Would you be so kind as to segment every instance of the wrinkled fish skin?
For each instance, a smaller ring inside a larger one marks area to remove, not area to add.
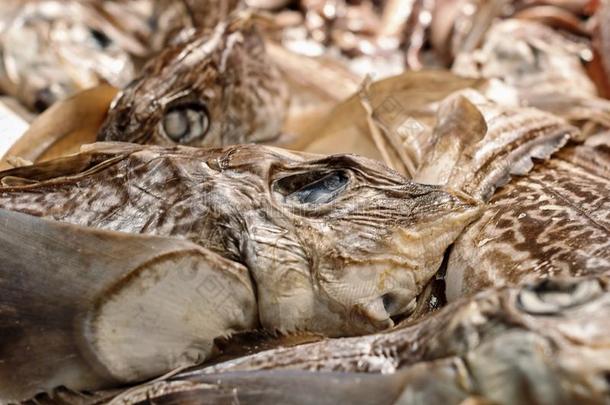
[[[332,336],[359,334],[392,327],[392,317],[412,311],[415,298],[439,267],[445,250],[468,223],[481,214],[477,202],[459,193],[450,193],[439,187],[415,184],[377,162],[350,155],[317,157],[257,146],[236,146],[225,149],[164,148],[122,144],[100,144],[91,151],[70,157],[1,173],[0,204],[2,208],[90,227],[127,232],[186,238],[226,258],[245,264],[251,273],[258,292],[259,319],[267,330],[306,330]]]
[[[237,13],[232,17],[217,24],[213,30],[199,30],[185,41],[170,47],[148,62],[140,76],[122,91],[114,101],[107,118],[98,135],[98,141],[123,141],[163,145],[184,144],[195,146],[221,146],[241,143],[271,141],[279,136],[288,105],[288,91],[277,69],[266,55],[263,41],[250,16]]]
[[[133,38],[134,45],[123,42],[126,36],[106,20],[107,16],[95,4],[76,0],[29,0],[24,2],[6,1],[0,7],[0,90],[19,99],[24,105],[33,110],[42,111],[55,102],[79,90],[105,82],[120,87],[128,83],[136,72],[131,53],[143,45]],[[120,4],[126,17],[135,14],[128,4]]]
[[[378,384],[381,403],[429,403],[432,397],[449,404],[457,404],[469,398],[505,404],[566,404],[578,402],[596,404],[606,404],[610,393],[607,377],[610,370],[610,345],[607,320],[610,310],[610,294],[607,275],[597,278],[565,279],[549,280],[522,287],[486,291],[452,304],[417,324],[397,328],[391,331],[363,337],[333,339],[291,348],[280,348],[209,367],[199,367],[160,383],[143,385],[118,397],[123,400],[137,402],[139,398],[154,399],[156,403],[168,403],[184,395],[205,400],[231,388],[233,396],[249,404],[255,391],[263,398],[273,398],[273,382],[282,387],[284,379],[296,378],[299,370],[309,370],[312,374],[303,382],[318,389],[310,391],[310,397],[299,392],[287,403],[305,403],[324,388],[331,389],[338,379],[367,382],[369,378]],[[344,403],[369,403],[366,395],[351,396],[346,392],[342,398]],[[316,382],[316,377],[327,379],[327,385]],[[399,394],[396,398],[384,398],[383,394]],[[259,380],[255,387],[248,383],[249,379]],[[387,380],[379,379],[379,373],[385,376]],[[211,384],[204,388],[196,384]]]
[[[448,298],[452,299],[493,286],[518,284],[535,279],[556,276],[577,276],[598,274],[610,271],[610,178],[595,167],[582,167],[574,157],[580,148],[590,161],[603,152],[595,149],[578,146],[569,148],[548,161],[538,165],[525,177],[516,178],[494,195],[485,213],[459,237],[452,251],[448,266]]]

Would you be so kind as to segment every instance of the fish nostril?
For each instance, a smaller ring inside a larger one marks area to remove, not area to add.
[[[382,300],[383,306],[385,310],[390,316],[394,315],[393,312],[395,309],[396,300],[394,294],[390,293],[386,293],[381,296]]]

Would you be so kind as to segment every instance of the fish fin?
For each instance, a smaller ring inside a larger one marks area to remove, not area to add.
[[[389,374],[328,372],[315,372],[299,370],[260,370],[198,375],[187,379],[177,378],[145,384],[127,390],[113,399],[111,403],[140,403],[151,402],[157,404],[200,404],[204,403],[217,404],[221,403],[252,404],[343,404],[393,404],[401,394],[409,376],[401,372]]]
[[[536,159],[541,160],[548,159],[553,153],[561,148],[572,138],[577,136],[578,129],[568,124],[564,119],[536,109],[502,106],[492,102],[474,90],[464,90],[450,96],[443,101],[438,111],[439,118],[434,133],[434,144],[415,177],[416,181],[445,185],[450,188],[460,190],[478,199],[485,201],[489,200],[496,188],[502,186],[514,175],[524,175],[531,170]],[[479,114],[474,111],[473,106],[477,109]],[[485,127],[480,121],[484,119]]]
[[[35,119],[27,130],[3,157],[4,161],[10,157],[18,156],[34,162],[64,155],[75,152],[81,144],[94,141],[99,127],[107,114],[110,103],[117,93],[117,89],[105,84],[78,93],[64,100],[58,101]]]
[[[481,141],[487,132],[487,125],[484,117],[477,107],[466,97],[458,93],[452,97],[448,97],[439,107],[437,113],[437,125],[431,135],[431,146],[415,176],[417,182],[429,184],[447,184],[452,173],[456,168],[465,149],[470,144],[475,144]]]
[[[285,333],[278,331],[256,330],[236,333],[230,336],[217,338],[214,342],[218,355],[214,357],[213,362],[216,363],[256,353],[261,351],[274,349],[281,347],[290,347],[302,344],[316,342],[325,338],[323,335],[311,332],[299,332]]]
[[[140,381],[183,365],[197,364],[210,354],[214,337],[227,335],[236,330],[253,329],[257,324],[256,302],[247,268],[187,241],[99,230],[52,221],[0,209],[0,400],[19,400],[62,385],[75,390],[99,388],[112,384]]]

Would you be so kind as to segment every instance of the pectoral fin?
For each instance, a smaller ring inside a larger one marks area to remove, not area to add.
[[[114,384],[138,381],[161,374],[180,366],[201,362],[210,353],[214,338],[240,330],[256,327],[257,318],[255,297],[246,268],[187,241],[98,230],[51,221],[0,209],[0,400],[19,400],[61,385],[77,390],[99,388]]]

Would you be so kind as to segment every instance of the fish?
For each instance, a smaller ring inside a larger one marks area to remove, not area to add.
[[[606,329],[610,303],[609,280],[607,274],[596,277],[554,278],[520,286],[490,289],[459,300],[418,322],[367,336],[325,340],[294,347],[277,348],[210,366],[202,365],[166,378],[132,387],[114,396],[113,400],[134,403],[146,400],[161,403],[232,400],[244,403],[267,402],[281,398],[283,403],[300,404],[310,403],[322,393],[336,403],[379,404],[411,403],[415,404],[436,403],[459,404],[468,402],[514,404],[528,403],[543,404],[570,403],[577,400],[593,404],[606,404],[610,389],[607,378],[610,367],[610,343]]]
[[[55,102],[86,88],[105,83],[118,87],[125,86],[132,78],[138,68],[134,58],[146,56],[146,45],[124,26],[119,20],[129,21],[129,28],[137,31],[136,27],[145,26],[146,16],[139,13],[138,8],[127,2],[102,2],[98,3],[73,0],[30,0],[22,2],[10,0],[2,3],[0,10],[0,91],[16,98],[25,106],[35,112],[43,111]]]
[[[442,185],[462,191],[485,202],[486,208],[482,216],[470,224],[456,240],[448,257],[445,280],[447,300],[452,301],[488,288],[509,285],[517,285],[552,276],[594,276],[610,270],[610,255],[608,217],[610,210],[610,186],[603,144],[596,147],[571,145],[569,141],[580,137],[580,131],[561,118],[534,108],[510,107],[495,103],[474,90],[463,90],[450,95],[439,107],[437,125],[429,141],[431,146],[413,180],[420,182]],[[583,155],[587,156],[588,164],[583,164]]]
[[[171,295],[150,306],[152,313],[138,318],[146,325],[130,327],[130,307],[132,298],[142,297],[141,286],[159,285],[155,278],[136,278],[131,289],[110,275],[130,270],[111,263],[114,272],[94,271],[91,282],[82,285],[79,269],[86,266],[95,247],[95,237],[86,249],[74,241],[67,223],[94,232],[120,232],[130,235],[176,239],[194,244],[208,255],[207,267],[220,268],[229,260],[230,268],[247,269],[252,291],[256,291],[256,320],[261,329],[281,332],[300,331],[332,336],[360,335],[389,328],[416,308],[418,295],[440,267],[445,251],[462,229],[481,214],[481,204],[467,195],[440,187],[414,183],[378,162],[353,155],[318,156],[258,145],[240,145],[223,148],[164,147],[121,143],[92,144],[80,154],[0,172],[0,208],[28,215],[27,225],[12,226],[9,218],[2,223],[6,237],[2,252],[12,260],[0,260],[0,272],[8,281],[1,286],[8,291],[21,291],[15,284],[31,283],[27,290],[38,295],[29,299],[16,299],[1,304],[13,317],[33,302],[63,318],[62,307],[69,313],[66,322],[76,328],[75,337],[93,345],[113,330],[128,330],[126,339],[114,350],[115,344],[92,350],[111,375],[110,381],[133,382],[169,371],[176,362],[154,360],[175,353],[159,349],[140,356],[139,348],[130,356],[131,346],[158,348],[164,341],[149,329],[148,317],[160,318],[158,306],[174,311]],[[99,388],[109,380],[59,375],[56,367],[45,367],[45,384],[65,385],[71,389]],[[24,380],[33,361],[25,357],[2,358],[0,370]],[[55,239],[60,246],[74,247],[69,254],[57,253],[65,266],[56,267],[44,255],[53,254],[48,244]],[[30,336],[39,332],[8,322],[17,330],[0,336],[12,342],[15,335],[23,336],[19,344],[26,344]],[[42,278],[32,264],[38,250],[54,275]],[[39,327],[66,332],[66,323],[54,323],[54,317],[35,318]],[[202,360],[209,357],[210,338],[195,348],[191,359]],[[72,311],[89,314],[96,308],[107,316],[87,324],[89,317],[70,319]],[[109,277],[121,287],[114,299],[102,290]],[[69,300],[56,309],[53,304],[56,291],[70,290]],[[46,352],[50,364],[73,355],[70,351]],[[31,248],[20,250],[13,246],[32,234]],[[95,291],[103,302],[96,307],[80,298],[90,297]],[[242,324],[231,323],[235,329],[249,329],[252,324]],[[133,304],[133,311],[147,308],[148,304]],[[43,229],[60,227],[49,236]],[[215,338],[231,332],[221,328]],[[181,310],[185,304],[179,298],[175,305]],[[251,301],[243,309],[249,311],[254,307]],[[108,238],[120,245],[123,238]],[[197,289],[188,283],[178,288]],[[25,269],[14,275],[15,265]]]
[[[452,69],[454,73],[476,77],[495,78],[515,89],[519,105],[535,107],[565,118],[582,129],[581,141],[592,134],[606,131],[610,126],[610,102],[600,97],[595,85],[586,72],[583,62],[592,58],[592,49],[586,42],[573,40],[546,26],[536,22],[513,19],[508,19],[494,24],[487,33],[481,48],[472,52],[458,55]],[[514,41],[506,42],[505,37],[511,37]]]
[[[289,94],[277,68],[268,58],[263,40],[253,22],[251,14],[237,13],[221,21],[211,30],[197,31],[186,40],[171,46],[149,61],[139,76],[121,91],[112,103],[106,119],[99,130],[97,141],[118,141],[164,145],[219,146],[253,142],[269,142],[279,138],[288,106]]]

